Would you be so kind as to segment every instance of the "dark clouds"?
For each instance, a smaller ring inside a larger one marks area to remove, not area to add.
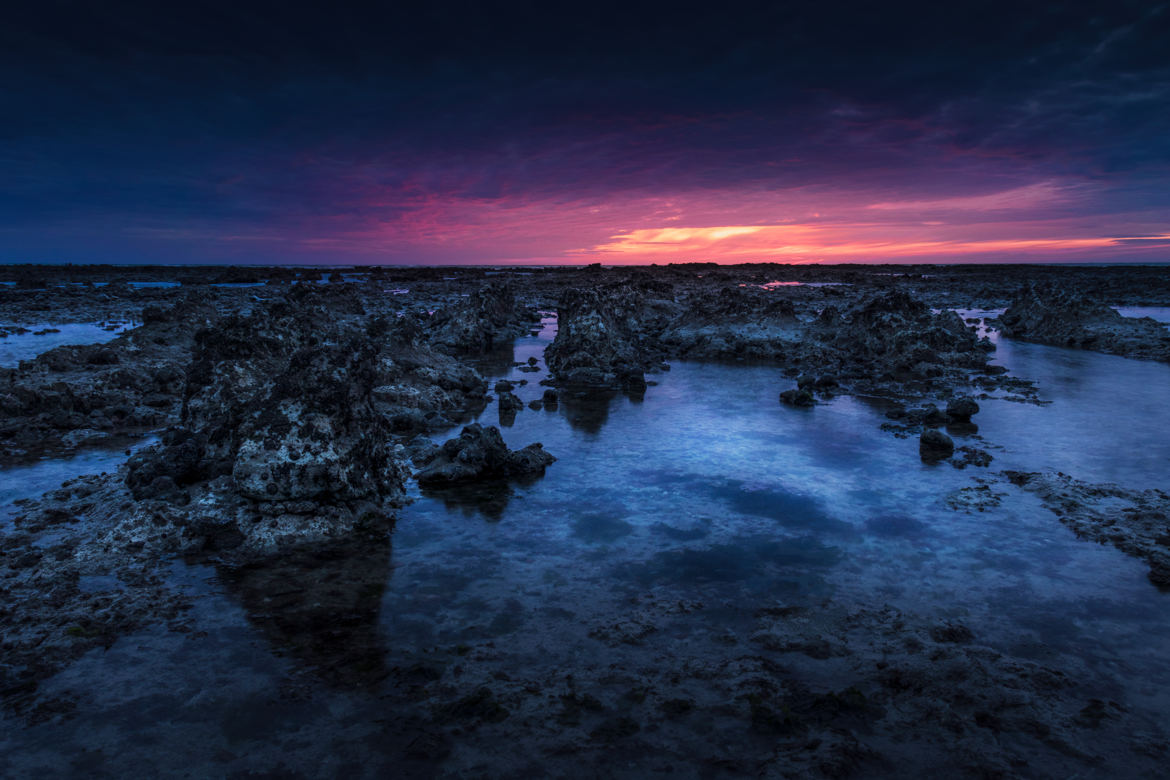
[[[981,3],[467,4],[384,4],[338,8],[274,3],[30,4],[11,12],[0,35],[0,175],[0,259],[64,259],[197,259],[204,251],[238,260],[304,259],[293,238],[367,235],[376,228],[414,250],[465,205],[599,204],[624,199],[806,190],[860,200],[924,200],[988,194],[1053,180],[1090,183],[1096,197],[1078,203],[1094,215],[1123,213],[1148,224],[1150,210],[1170,208],[1170,11],[1164,3]]]

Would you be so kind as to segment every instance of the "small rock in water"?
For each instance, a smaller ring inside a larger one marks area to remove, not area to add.
[[[810,390],[806,388],[800,389],[792,389],[784,391],[780,394],[780,401],[785,404],[800,407],[813,407],[816,403],[815,398]]]
[[[979,412],[980,408],[976,402],[971,398],[966,396],[961,396],[950,400],[947,405],[946,410],[947,417],[954,421],[964,422],[968,422],[972,416]]]
[[[954,451],[954,444],[952,439],[944,433],[935,429],[928,429],[923,431],[920,440],[920,455],[923,460],[929,462],[935,462],[950,457]]]

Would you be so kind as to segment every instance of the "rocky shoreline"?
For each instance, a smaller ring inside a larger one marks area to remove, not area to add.
[[[12,710],[34,718],[39,684],[90,651],[155,623],[183,631],[191,597],[167,583],[173,560],[199,561],[252,595],[270,587],[273,574],[311,579],[320,559],[349,560],[344,577],[362,578],[361,557],[384,546],[415,481],[426,494],[497,509],[511,484],[537,481],[560,457],[535,441],[510,450],[496,427],[471,421],[494,401],[504,427],[538,411],[571,413],[576,405],[617,393],[655,404],[655,378],[677,360],[760,364],[776,371],[774,402],[793,414],[817,414],[816,406],[839,396],[863,397],[885,409],[884,430],[917,440],[922,462],[985,470],[993,459],[978,431],[980,401],[991,398],[1038,403],[1037,386],[992,362],[996,347],[975,325],[992,325],[1005,337],[1158,361],[1170,361],[1170,330],[1153,320],[1122,317],[1109,306],[1168,303],[1170,280],[1163,270],[1068,269],[1056,293],[1053,269],[790,267],[692,265],[645,269],[350,269],[331,275],[288,269],[56,269],[12,267],[0,271],[16,283],[0,289],[5,337],[28,323],[129,319],[142,324],[103,344],[58,347],[0,371],[0,465],[27,463],[153,433],[161,438],[108,473],[72,479],[42,497],[25,499],[0,540],[0,613],[6,628],[0,663],[0,696]],[[712,772],[798,771],[820,776],[895,772],[884,754],[910,722],[936,721],[923,738],[940,757],[957,743],[963,770],[983,776],[1014,776],[1037,744],[1064,756],[1068,766],[1098,766],[1102,758],[1084,751],[1086,729],[1123,741],[1127,722],[1118,704],[1073,696],[1066,672],[984,648],[967,627],[889,610],[827,603],[824,610],[761,604],[755,625],[722,660],[698,656],[628,677],[637,701],[607,698],[549,680],[485,678],[418,682],[434,709],[412,754],[422,767],[448,758],[452,741],[487,724],[523,722],[543,747],[586,756],[598,750],[664,749],[680,736],[671,726],[698,710],[726,710],[745,732],[721,736],[740,747],[736,762],[711,765]],[[1152,583],[1170,588],[1170,501],[1164,493],[1084,483],[1063,474],[1008,472],[1002,486],[1033,493],[1076,533],[1147,561]],[[540,324],[542,310],[557,312],[556,335],[540,355],[516,366],[543,394],[525,405],[509,380],[490,386],[480,369]],[[597,627],[598,642],[638,645],[681,606]],[[802,659],[839,659],[836,689],[812,688]],[[968,323],[952,309],[1005,309],[999,319]],[[1148,736],[1135,751],[1164,756],[1165,738]],[[995,495],[990,488],[953,504],[969,510]],[[295,644],[296,627],[265,623]],[[1019,746],[1000,743],[1000,733],[1027,735]],[[86,583],[116,581],[115,590]]]

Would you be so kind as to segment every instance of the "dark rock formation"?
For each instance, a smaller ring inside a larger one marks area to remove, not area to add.
[[[517,304],[512,286],[502,282],[492,282],[471,293],[466,300],[441,309],[435,313],[428,336],[434,345],[453,352],[470,352],[481,353],[509,343],[513,338],[527,333],[533,321],[539,321],[539,313],[525,308]]]
[[[669,324],[661,336],[662,343],[678,356],[692,359],[749,360],[783,359],[800,340],[803,327],[791,302],[771,292],[754,287],[728,287],[716,292],[698,294],[687,299],[685,311]]]
[[[921,458],[928,462],[935,462],[950,457],[954,451],[954,444],[952,439],[944,433],[936,429],[927,429],[922,432],[919,442],[919,450]]]
[[[654,363],[652,350],[646,343],[639,324],[641,300],[637,294],[624,287],[612,288],[569,288],[561,294],[558,305],[558,332],[555,340],[545,350],[546,363],[558,382],[604,386],[618,386],[631,381]]]
[[[962,422],[969,422],[972,416],[979,412],[980,407],[975,400],[967,396],[962,396],[951,399],[948,403],[946,409],[946,415],[951,421]]]
[[[816,400],[812,392],[806,388],[800,388],[796,389],[791,389],[781,392],[779,397],[781,402],[787,405],[802,407],[811,407],[816,404]]]
[[[1001,333],[1008,337],[1045,344],[1092,350],[1141,359],[1170,361],[1170,330],[1151,318],[1125,318],[1115,310],[1076,290],[1066,291],[1055,286],[1042,284],[1025,287],[1015,296],[1006,312],[999,319]]]
[[[444,443],[433,460],[415,475],[420,485],[436,487],[476,481],[532,477],[543,473],[556,459],[538,443],[531,444],[519,450],[509,450],[497,428],[472,424],[464,428],[459,436]]]

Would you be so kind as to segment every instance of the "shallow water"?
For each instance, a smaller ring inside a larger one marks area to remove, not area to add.
[[[1164,324],[1170,325],[1170,307],[1130,306],[1124,307],[1112,307],[1125,317],[1148,317]]]
[[[96,446],[83,450],[72,456],[63,458],[46,458],[32,463],[0,469],[0,532],[4,531],[8,521],[19,512],[19,508],[12,503],[18,500],[38,497],[46,492],[57,488],[66,480],[82,476],[115,471],[127,457],[127,453],[155,443],[157,438],[147,437],[133,440],[112,441],[106,446]]]
[[[0,367],[14,367],[22,360],[30,359],[59,346],[96,344],[111,341],[123,332],[135,326],[134,323],[120,323],[112,331],[94,323],[65,323],[54,324],[22,325],[31,332],[22,334],[12,334],[0,339]],[[37,335],[35,331],[39,331],[52,328],[58,332]]]
[[[1032,497],[1006,486],[1002,505],[973,515],[949,510],[943,500],[989,470],[922,464],[915,441],[881,431],[882,410],[847,396],[809,410],[779,405],[776,394],[790,383],[774,368],[678,363],[642,399],[579,397],[563,392],[557,410],[522,410],[502,432],[511,447],[540,441],[559,459],[542,479],[488,496],[456,492],[422,495],[402,512],[391,542],[336,561],[285,562],[275,571],[242,575],[176,564],[174,578],[198,597],[185,634],[153,628],[94,651],[43,686],[43,696],[76,699],[72,718],[21,727],[0,738],[0,771],[213,772],[285,765],[318,774],[391,772],[400,745],[386,708],[385,670],[435,663],[449,675],[546,681],[576,672],[606,698],[605,672],[718,653],[751,630],[753,611],[762,604],[816,604],[825,599],[877,609],[886,604],[932,618],[962,620],[984,644],[1020,656],[1072,667],[1085,696],[1111,696],[1164,725],[1170,702],[1170,611],[1138,561],[1108,547],[1079,541]],[[978,417],[980,444],[996,456],[992,469],[1056,467],[1079,478],[1165,486],[1170,462],[1170,366],[1002,340],[996,358],[1018,375],[1039,380],[1044,407],[988,400]],[[555,327],[550,319],[541,334],[484,363],[485,374],[530,382],[515,391],[525,403],[541,396],[544,373],[521,373],[511,364],[540,356]],[[629,641],[602,642],[615,619],[639,625],[641,605],[703,603],[696,617],[675,613]],[[333,583],[282,609],[269,598],[288,581],[304,588],[309,572]],[[322,608],[361,615],[340,628],[319,620]],[[511,740],[478,748],[505,759],[525,746]],[[499,413],[492,403],[480,419],[496,425]]]

